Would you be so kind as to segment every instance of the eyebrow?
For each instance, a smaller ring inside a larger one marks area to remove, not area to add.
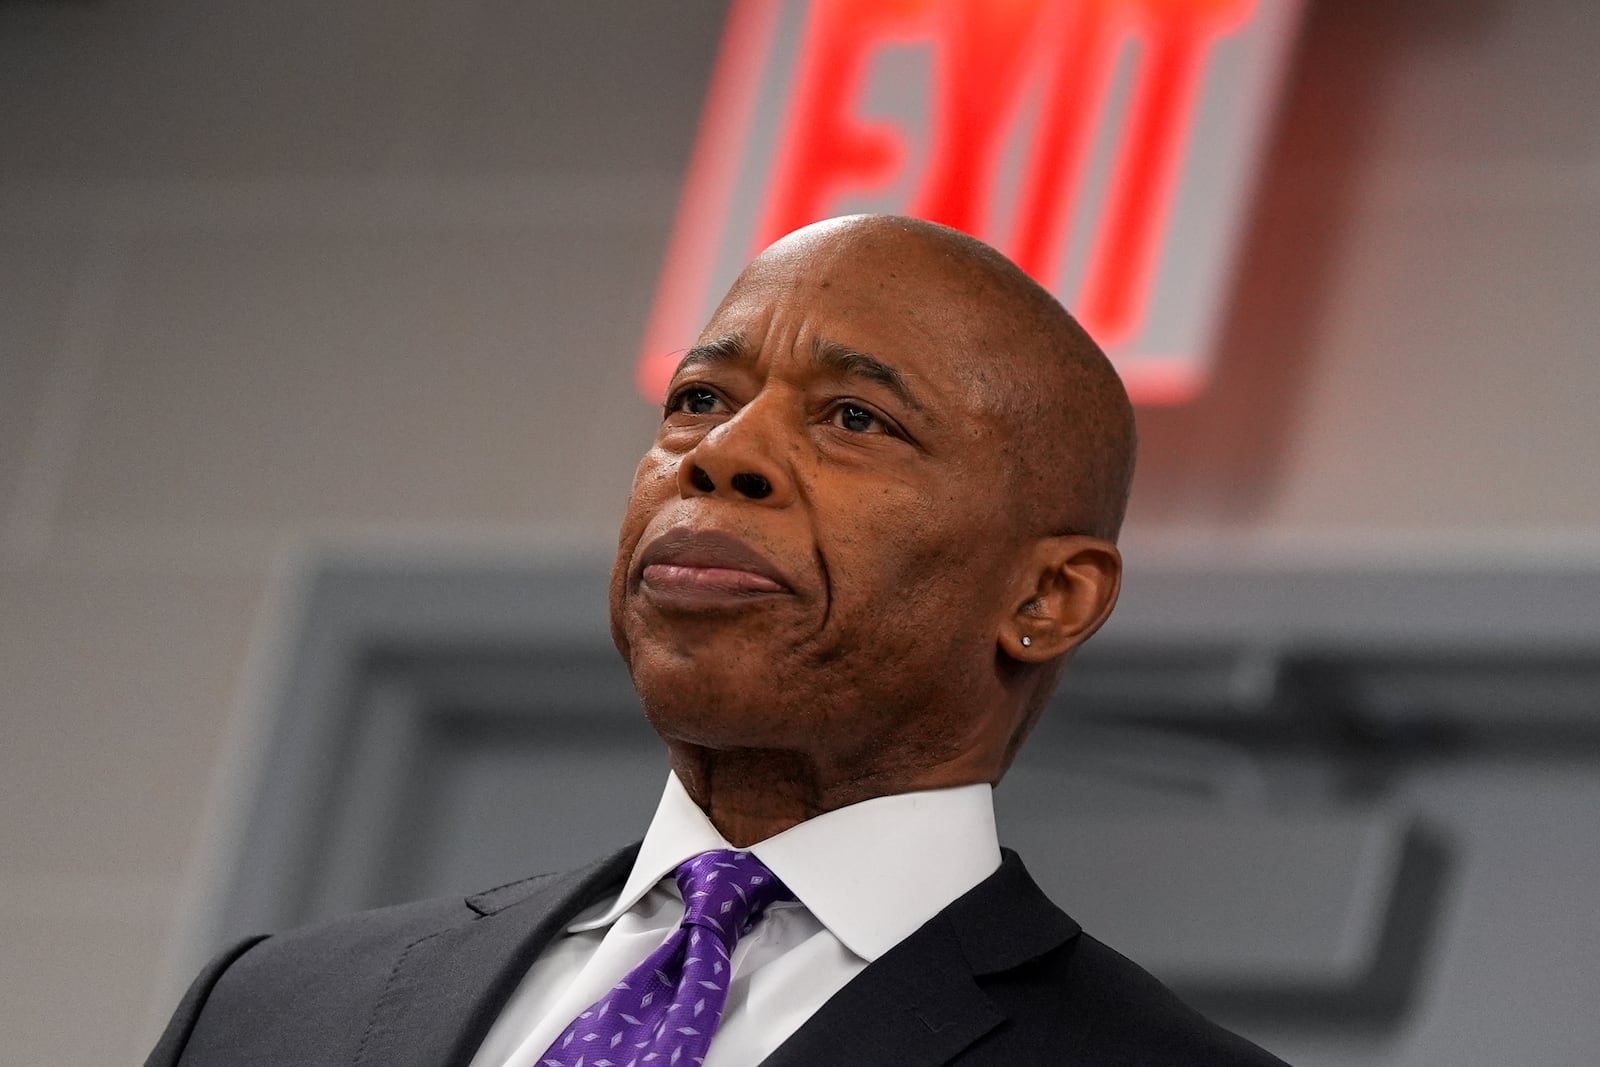
[[[690,348],[676,368],[675,375],[687,368],[703,365],[713,365],[744,362],[750,360],[750,355],[748,343],[742,334],[730,334]]]
[[[817,338],[812,343],[814,361],[823,371],[837,377],[865,379],[887,388],[906,404],[919,412],[926,410],[898,370],[880,359],[825,338]],[[734,364],[750,362],[755,358],[745,337],[737,332],[692,347],[682,359],[675,373],[697,366]]]
[[[870,355],[852,349],[837,342],[819,338],[813,342],[814,355],[819,365],[837,376],[863,378],[881,385],[888,389],[909,406],[923,412],[923,406],[912,392],[901,373],[892,366]]]

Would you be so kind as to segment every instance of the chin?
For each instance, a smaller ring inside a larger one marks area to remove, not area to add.
[[[795,749],[804,747],[806,736],[815,730],[813,719],[776,694],[784,692],[764,677],[677,660],[663,664],[648,654],[636,654],[631,666],[634,683],[647,719],[664,740],[714,749],[755,748]]]

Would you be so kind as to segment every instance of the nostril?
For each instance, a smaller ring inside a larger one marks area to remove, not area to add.
[[[761,500],[772,494],[772,487],[769,481],[763,476],[747,473],[741,473],[733,476],[731,483],[733,488],[740,493],[752,499]]]
[[[690,481],[695,488],[703,492],[715,492],[715,485],[707,472],[699,466],[694,466],[690,473]]]

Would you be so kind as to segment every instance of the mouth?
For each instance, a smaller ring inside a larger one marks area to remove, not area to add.
[[[714,610],[741,606],[762,598],[792,595],[794,590],[779,568],[754,548],[733,535],[681,528],[671,530],[652,541],[641,554],[639,568],[639,587],[650,600],[663,607],[685,610]]]

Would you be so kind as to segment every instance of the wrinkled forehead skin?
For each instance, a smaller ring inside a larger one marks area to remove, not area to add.
[[[994,328],[991,304],[985,300],[984,279],[958,251],[940,247],[935,237],[915,229],[896,227],[886,219],[871,216],[829,220],[793,233],[768,248],[745,269],[705,331],[713,335],[719,323],[748,316],[785,297],[828,307],[831,330],[846,329],[859,336],[831,338],[852,344],[869,335],[899,350],[918,349],[922,355],[936,355],[946,382],[985,407],[996,407],[1004,378],[991,355],[984,351]]]
[[[1132,409],[1121,383],[1102,351],[1051,295],[997,251],[961,232],[921,220],[870,215],[831,219],[794,232],[769,247],[746,268],[708,324],[701,341],[713,340],[732,323],[759,321],[763,309],[782,299],[827,305],[832,323],[846,322],[856,336],[831,338],[874,350],[920,350],[919,367],[936,366],[940,380],[917,383],[992,427],[1013,506],[1028,534],[1088,533],[1114,540],[1119,530],[1132,477],[1135,443]]]

